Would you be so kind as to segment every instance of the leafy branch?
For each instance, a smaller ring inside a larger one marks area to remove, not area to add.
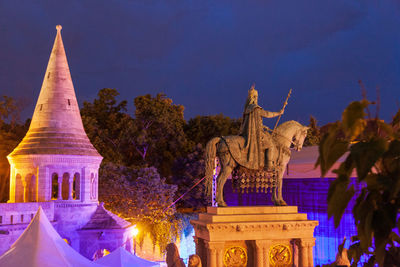
[[[352,267],[356,265],[362,255],[368,255],[369,259],[367,266],[372,266],[377,262],[381,267],[390,264],[400,265],[399,258],[393,256],[399,254],[399,237],[395,232],[400,230],[399,210],[400,206],[400,145],[399,132],[400,110],[389,124],[377,118],[371,120],[368,108],[372,103],[364,99],[349,104],[342,114],[342,120],[335,123],[327,134],[322,137],[319,147],[319,157],[315,166],[320,166],[322,177],[328,172],[341,157],[345,158],[338,168],[332,171],[337,175],[336,180],[331,183],[328,194],[328,216],[334,218],[335,226],[338,227],[343,214],[351,199],[355,197],[356,201],[352,211],[357,229],[357,236],[352,238],[354,242],[349,251],[349,255],[353,261]],[[361,191],[357,193],[350,180],[355,172],[357,178],[356,182],[361,184]]]

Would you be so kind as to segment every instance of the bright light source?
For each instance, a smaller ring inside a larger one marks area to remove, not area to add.
[[[137,229],[136,225],[134,225],[131,231],[132,236],[135,237],[136,237],[139,232],[138,227]]]

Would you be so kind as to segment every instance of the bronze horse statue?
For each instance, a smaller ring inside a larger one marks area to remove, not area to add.
[[[281,151],[281,153],[276,153],[275,158],[271,159],[274,160],[273,171],[261,170],[269,173],[275,181],[272,190],[271,198],[275,206],[285,206],[287,205],[282,196],[282,183],[283,175],[290,158],[290,147],[293,145],[296,151],[301,151],[309,127],[301,125],[301,124],[295,121],[287,121],[278,126],[272,133],[273,144],[276,146],[277,151]],[[206,165],[205,176],[206,182],[206,193],[211,194],[212,190],[213,176],[215,168],[215,159],[217,156],[220,166],[220,171],[217,178],[216,200],[219,207],[227,206],[223,197],[223,188],[227,179],[236,168],[241,166],[235,161],[235,155],[232,155],[226,142],[223,137],[215,137],[208,142],[206,146],[206,155],[205,159]],[[229,136],[229,139],[239,143],[242,147],[245,141],[242,136],[241,136]]]

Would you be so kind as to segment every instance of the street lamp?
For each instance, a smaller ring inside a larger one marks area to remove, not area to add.
[[[138,235],[139,231],[136,225],[134,225],[131,231],[131,233],[133,238],[134,244],[134,255],[136,255],[136,236]]]

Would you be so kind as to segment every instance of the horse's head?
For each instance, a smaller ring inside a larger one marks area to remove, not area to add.
[[[300,151],[301,150],[305,139],[307,135],[307,130],[308,132],[309,127],[301,125],[297,131],[295,133],[293,137],[293,141],[294,147],[296,151]]]
[[[289,146],[293,145],[296,150],[299,151],[301,150],[305,139],[306,138],[309,127],[303,125],[296,121],[291,120],[283,123],[276,128],[276,134],[278,141]]]

